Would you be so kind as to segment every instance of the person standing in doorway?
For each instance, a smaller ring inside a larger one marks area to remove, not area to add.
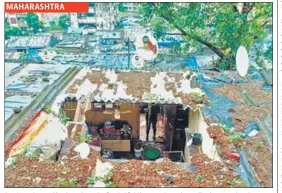
[[[152,125],[153,131],[153,138],[154,142],[156,138],[156,133],[157,127],[156,129],[158,115],[160,112],[160,107],[157,105],[151,104],[153,105],[149,105],[146,113],[146,127],[147,125],[146,132],[146,141],[148,141],[151,125]]]

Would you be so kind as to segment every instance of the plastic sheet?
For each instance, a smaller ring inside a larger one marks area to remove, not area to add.
[[[249,69],[248,72],[248,77],[252,79],[253,80],[264,81],[264,79],[259,72],[259,70],[255,69]]]
[[[188,67],[192,69],[193,71],[198,72],[199,71],[199,67],[195,57],[194,57],[184,60],[184,64]]]
[[[215,78],[211,78],[207,76],[201,72],[198,72],[198,76],[203,90],[206,94],[210,100],[210,104],[204,107],[204,116],[212,120],[215,120],[220,123],[225,125],[229,128],[234,127],[231,114],[230,115],[229,109],[234,108],[238,105],[233,101],[223,95],[216,93],[212,88],[219,88],[230,81],[231,79],[227,77],[223,76],[223,75]],[[237,168],[237,172],[239,173],[241,179],[245,180],[252,187],[259,187],[255,181],[254,176],[255,176],[251,166],[248,161],[248,158],[243,150],[239,150],[240,158],[240,164]],[[253,122],[249,122],[246,129],[242,135],[247,135],[254,130],[259,130],[257,125]],[[263,80],[262,76],[258,73],[258,70],[249,70],[250,77],[255,80]]]
[[[199,74],[199,80],[203,87],[204,88],[202,88],[208,97],[211,102],[210,103],[210,104],[205,106],[204,109],[204,116],[212,120],[215,120],[225,125],[229,128],[232,128],[233,126],[231,114],[230,115],[229,109],[234,108],[237,106],[235,102],[224,96],[213,91],[213,88],[223,87],[223,82],[218,81],[214,79],[208,79],[203,76],[203,74]]]
[[[266,83],[264,83],[261,89],[262,90],[272,90],[273,88],[273,86],[271,86]]]
[[[237,169],[237,171],[239,174],[241,179],[245,180],[251,187],[259,187],[257,183],[255,182],[254,177],[255,175],[250,164],[249,165],[248,159],[244,150],[240,150],[239,152],[240,156],[240,163]]]
[[[243,137],[248,137],[254,130],[259,131],[260,131],[259,127],[258,126],[255,122],[248,122],[247,126],[243,133]]]

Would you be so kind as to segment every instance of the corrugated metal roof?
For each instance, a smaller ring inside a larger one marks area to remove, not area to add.
[[[7,97],[5,100],[5,121],[13,115],[13,109],[19,107],[23,107],[23,108],[29,105],[32,100],[32,97],[28,96],[24,96],[14,95],[16,96]]]
[[[66,93],[70,96],[69,99],[73,101],[74,97],[78,100],[82,95],[86,96],[90,93],[92,93],[92,102],[107,103],[135,103],[139,102],[165,104],[184,104],[184,106],[192,106],[195,110],[197,105],[190,93],[201,92],[200,88],[191,88],[191,78],[196,75],[188,71],[182,72],[168,72],[124,71],[117,72],[109,70],[103,71],[90,71],[86,72],[84,77],[75,78],[73,84],[68,87]]]

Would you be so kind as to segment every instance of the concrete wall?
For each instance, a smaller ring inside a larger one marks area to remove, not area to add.
[[[188,132],[193,133],[201,133],[202,135],[202,152],[207,155],[210,159],[218,161],[220,161],[220,158],[217,152],[216,147],[212,138],[211,139],[207,131],[208,126],[204,120],[204,118],[201,111],[199,110],[195,110],[197,111],[192,111],[190,112],[190,116]]]

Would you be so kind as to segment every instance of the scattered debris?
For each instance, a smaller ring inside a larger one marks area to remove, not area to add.
[[[74,148],[74,151],[78,153],[81,159],[87,159],[88,156],[90,152],[90,148],[88,144],[84,142],[78,145]]]
[[[17,157],[9,157],[5,162],[5,168],[7,168],[14,167],[17,162]]]

